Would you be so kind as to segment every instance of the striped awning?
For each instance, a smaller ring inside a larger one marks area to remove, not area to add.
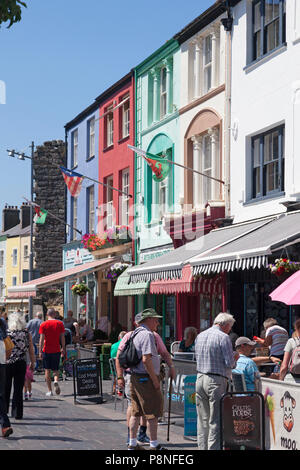
[[[144,281],[133,283],[135,284],[129,284],[129,279],[130,279],[129,275],[126,269],[118,278],[115,287],[114,292],[114,296],[126,296],[139,295],[143,295],[149,292],[149,289],[150,281],[142,282]]]
[[[182,279],[182,270],[185,265],[190,264],[190,260],[199,259],[213,253],[217,253],[235,241],[240,239],[251,233],[255,233],[259,231],[261,227],[270,224],[274,217],[267,217],[269,218],[250,221],[218,229],[212,230],[201,237],[148,262],[128,268],[130,279],[129,283],[163,281],[171,282]]]
[[[157,281],[152,281],[150,284],[150,294],[164,294],[168,295],[185,293],[186,294],[204,294],[208,295],[213,294],[221,294],[222,291],[223,277],[222,275],[217,275],[209,277],[205,277],[195,278],[193,274],[192,269],[190,265],[185,265],[182,270],[182,275],[181,279],[177,279],[166,281],[161,280]]]
[[[217,261],[213,263],[200,265],[193,267],[193,275],[196,276],[200,274],[206,275],[208,274],[215,273],[228,272],[236,270],[243,270],[267,267],[269,263],[268,262],[268,256],[256,256],[254,257],[245,258],[241,259],[229,260]]]
[[[104,258],[80,265],[74,267],[69,269],[60,271],[22,284],[22,285],[10,287],[7,290],[7,298],[21,298],[36,297],[39,288],[44,288],[51,285],[62,283],[68,279],[74,279],[81,276],[86,275],[91,272],[93,272],[104,269],[113,264],[116,258]]]
[[[162,279],[155,281],[150,282],[150,294],[168,294],[189,293],[193,293],[197,284],[194,280],[192,272],[190,265],[187,265],[182,268],[182,274],[180,278],[175,278],[164,280],[166,279]]]
[[[226,244],[221,247],[217,247],[209,253],[196,255],[189,260],[193,271],[193,275],[227,272],[238,270],[242,270],[267,268],[269,264],[269,257],[275,253],[294,243],[299,243],[300,231],[300,211],[285,213],[275,217],[265,224],[250,232],[246,233],[242,236]]]

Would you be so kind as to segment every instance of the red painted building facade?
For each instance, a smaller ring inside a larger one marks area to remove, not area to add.
[[[97,233],[101,235],[107,230],[117,226],[128,226],[131,234],[133,234],[134,174],[134,155],[127,145],[134,145],[135,140],[134,119],[134,74],[130,72],[104,92],[97,99],[100,105],[99,112],[99,152],[98,179],[101,184],[98,185],[98,220]],[[127,330],[132,326],[133,316],[133,302],[131,297],[114,297],[115,282],[107,279],[104,274],[98,285],[100,300],[100,315],[108,315],[108,321],[112,329],[120,327]],[[103,250],[103,254],[99,250],[100,256],[116,256],[118,261],[132,264],[134,256],[134,243],[133,239],[120,247],[114,247]]]
[[[99,136],[99,172],[98,177],[99,181],[122,191],[128,193],[128,197],[115,190],[111,190],[105,186],[99,185],[98,192],[98,200],[100,209],[98,219],[98,233],[102,233],[106,229],[112,226],[119,225],[128,225],[132,226],[133,214],[132,206],[134,202],[134,198],[129,196],[133,196],[134,186],[134,162],[133,153],[128,147],[129,144],[134,146],[134,78],[132,73],[129,73],[107,90],[99,97],[100,103]]]

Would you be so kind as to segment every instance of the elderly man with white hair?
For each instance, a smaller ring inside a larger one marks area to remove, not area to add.
[[[238,354],[233,352],[232,343],[229,337],[230,331],[235,321],[232,315],[228,313],[220,313],[215,319],[212,327],[202,332],[197,336],[195,344],[195,350],[197,365],[196,400],[198,422],[197,425],[197,434],[198,448],[201,450],[221,450],[220,435],[220,400],[223,394],[227,391],[229,379],[231,378],[231,371],[235,367]]]

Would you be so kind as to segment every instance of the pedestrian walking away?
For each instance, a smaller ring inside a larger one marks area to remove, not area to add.
[[[40,335],[39,332],[40,325],[43,323],[43,313],[41,312],[37,312],[34,318],[29,321],[27,325],[27,328],[32,337],[32,341],[34,346],[34,351],[37,359],[38,357],[38,351]],[[35,371],[36,370],[38,369],[38,361],[36,361]]]
[[[235,366],[239,355],[237,352],[233,353],[232,343],[229,337],[230,331],[235,321],[232,315],[228,313],[220,313],[215,319],[212,327],[200,333],[196,339],[195,350],[197,366],[196,397],[197,419],[197,436],[198,448],[201,450],[221,450],[220,435],[220,400],[222,396],[228,390],[228,385],[232,370]]]
[[[15,312],[8,315],[8,329],[7,333],[14,343],[14,347],[10,356],[7,361],[6,374],[6,383],[5,387],[6,405],[7,413],[9,412],[10,398],[12,387],[13,384],[13,391],[11,407],[11,414],[15,419],[23,419],[23,389],[25,381],[26,368],[27,364],[26,357],[27,353],[29,354],[31,370],[34,370],[35,362],[35,358],[34,349],[31,336],[26,327],[26,320],[21,312]]]
[[[4,340],[7,336],[6,328],[7,328],[6,322],[1,316],[0,321],[0,381],[0,421],[2,437],[8,438],[13,432],[9,418],[7,414],[5,395],[6,371],[6,361],[7,357],[5,345]]]
[[[65,330],[63,322],[56,319],[56,313],[54,309],[49,309],[47,312],[47,320],[41,324],[39,332],[40,332],[39,354],[41,359],[43,360],[43,364],[45,371],[45,379],[47,384],[48,390],[45,395],[49,397],[53,395],[52,390],[52,383],[51,372],[53,373],[54,381],[54,389],[56,394],[60,394],[59,379],[59,366],[61,355],[66,358],[65,335],[64,337]]]

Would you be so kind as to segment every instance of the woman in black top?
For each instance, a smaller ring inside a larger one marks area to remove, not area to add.
[[[12,384],[13,382],[14,390],[12,400],[12,411],[11,416],[17,419],[23,419],[23,390],[27,365],[26,360],[26,354],[29,353],[30,359],[30,366],[31,370],[34,370],[35,362],[35,357],[31,334],[27,331],[25,319],[22,314],[23,313],[15,312],[8,315],[8,329],[7,333],[11,338],[15,346],[10,357],[7,362],[6,371],[6,387],[5,392],[6,398],[7,414],[9,410],[9,406]]]

